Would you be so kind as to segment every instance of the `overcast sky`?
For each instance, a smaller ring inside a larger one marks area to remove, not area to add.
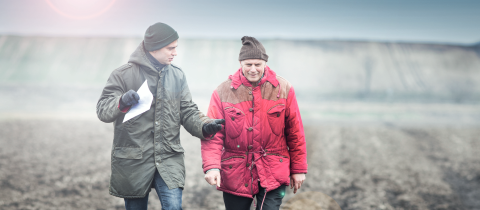
[[[245,0],[239,1],[225,0],[69,0],[0,0],[0,34],[56,36],[94,36],[141,37],[148,26],[156,22],[166,22],[179,32],[180,37],[195,38],[217,38],[238,39],[245,35],[254,36],[258,38],[365,40],[420,42],[475,43],[480,41],[480,1],[453,0],[449,1],[439,0],[400,0],[396,1],[388,0],[314,0],[310,1],[302,0]]]

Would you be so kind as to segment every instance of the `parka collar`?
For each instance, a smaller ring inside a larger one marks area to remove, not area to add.
[[[239,86],[243,84],[244,85],[248,87],[252,87],[252,85],[246,78],[243,74],[242,70],[240,67],[234,74],[229,76],[229,77],[232,81],[231,85],[233,89],[238,89]],[[259,87],[267,81],[271,83],[274,87],[277,87],[279,83],[277,79],[276,78],[276,73],[267,66],[266,65],[263,77],[258,84]]]
[[[134,63],[141,66],[144,66],[146,70],[146,73],[153,75],[158,75],[159,72],[158,72],[149,60],[145,52],[144,45],[143,41],[142,41],[135,51],[132,53],[128,62],[130,63]],[[166,65],[163,69],[165,71],[169,69],[170,69],[170,65]]]

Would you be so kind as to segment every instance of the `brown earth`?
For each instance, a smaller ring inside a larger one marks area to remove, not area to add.
[[[330,196],[344,209],[480,209],[480,130],[480,126],[427,125],[359,124],[306,124],[309,171],[307,178],[300,192],[320,192]],[[19,209],[124,209],[122,199],[108,195],[108,182],[110,171],[110,151],[113,133],[111,124],[105,124],[95,120],[0,120],[0,210]],[[182,145],[185,146],[187,174],[183,205],[185,210],[196,209],[223,209],[222,194],[204,181],[201,168],[200,141],[182,130]],[[153,190],[150,196],[150,209],[160,209],[160,203]],[[289,189],[283,203],[294,197]],[[297,200],[306,199],[298,196]]]

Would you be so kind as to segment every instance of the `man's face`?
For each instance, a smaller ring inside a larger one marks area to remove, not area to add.
[[[178,40],[176,40],[174,41],[168,45],[160,49],[155,51],[151,51],[150,54],[157,60],[162,64],[167,65],[171,64],[171,63],[173,60],[174,56],[178,55],[176,49],[178,45]]]
[[[247,60],[240,61],[241,68],[244,75],[247,79],[250,82],[255,83],[253,82],[258,82],[262,76],[266,65],[266,61],[259,59],[245,59]]]

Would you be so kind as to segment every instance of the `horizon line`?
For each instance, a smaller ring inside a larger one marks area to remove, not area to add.
[[[259,36],[258,39],[263,40],[296,41],[303,41],[307,42],[312,41],[332,41],[355,42],[365,42],[388,43],[411,44],[425,44],[442,45],[467,46],[475,46],[480,45],[480,40],[475,42],[467,43],[458,42],[442,41],[413,40],[383,39],[354,38],[341,38],[337,37],[323,38],[315,38],[299,37],[297,38],[276,36]],[[143,39],[143,36],[133,36],[125,35],[121,36],[103,35],[69,35],[35,34],[28,34],[4,33],[0,33],[0,37],[4,36],[19,37],[25,37],[48,38],[100,38],[123,39]],[[237,40],[237,38],[227,37],[219,37],[197,36],[184,36],[180,39],[201,40]]]

